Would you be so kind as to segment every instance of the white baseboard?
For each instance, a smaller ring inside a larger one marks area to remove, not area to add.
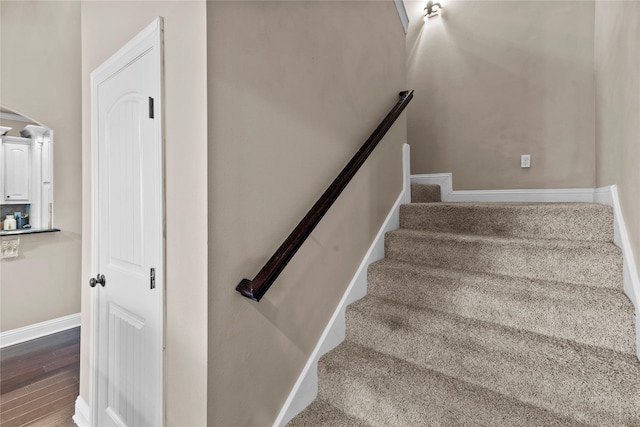
[[[453,191],[452,173],[439,173],[441,174],[411,175],[411,182],[422,184],[436,184],[441,186],[442,202],[574,202],[601,203],[612,207],[614,214],[614,243],[621,248],[623,255],[623,285],[625,293],[634,305],[636,313],[631,321],[635,323],[636,339],[636,352],[640,360],[640,322],[638,322],[638,316],[640,312],[640,280],[631,245],[629,239],[620,204],[616,185],[598,188],[557,189],[485,190]]]
[[[89,423],[90,416],[90,412],[88,404],[84,400],[81,396],[78,396],[75,402],[75,412],[72,418],[77,427],[90,427],[90,421]]]
[[[24,342],[61,331],[80,326],[81,320],[80,313],[77,313],[43,322],[7,331],[0,333],[0,348],[2,348]]]
[[[558,189],[520,189],[498,190],[453,190],[452,177],[452,173],[440,173],[442,174],[411,175],[411,183],[428,184],[436,184],[441,186],[441,197],[443,202],[461,202],[465,201],[472,202],[593,202],[594,189],[590,188]]]
[[[409,165],[410,149],[408,144],[403,144],[403,188],[373,241],[322,334],[274,423],[274,427],[284,426],[314,400],[317,395],[317,364],[320,357],[340,344],[345,338],[345,311],[347,306],[366,295],[367,285],[367,271],[369,264],[384,258],[384,233],[399,228],[399,205],[410,202],[410,186]]]

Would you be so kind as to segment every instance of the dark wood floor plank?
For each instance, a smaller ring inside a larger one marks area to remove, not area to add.
[[[73,422],[72,418],[74,414],[74,409],[72,406],[68,406],[49,415],[30,423],[26,424],[29,427],[76,427],[75,423]]]
[[[79,353],[79,344],[75,343],[70,344],[57,348],[53,351],[43,351],[39,350],[33,354],[27,355],[23,355],[19,358],[13,358],[8,361],[4,359],[0,360],[0,381],[4,382],[16,376],[22,375],[26,372],[35,373],[40,367],[44,367],[54,362],[62,356],[75,354]],[[52,370],[50,367],[45,372]]]
[[[77,380],[74,375],[66,375],[58,378],[58,381],[47,386],[26,394],[17,398],[7,401],[3,398],[0,404],[0,412],[2,413],[36,400],[41,397],[56,392],[69,386],[73,386],[77,385]]]
[[[39,367],[31,370],[21,372],[15,375],[8,378],[3,379],[0,382],[0,394],[4,394],[26,385],[30,383],[34,382],[43,376],[46,372],[43,367]]]
[[[16,398],[19,398],[23,396],[28,394],[29,392],[28,386],[24,386],[24,387],[19,388],[10,392],[1,394],[0,397],[0,403],[8,402]]]
[[[34,392],[49,385],[59,381],[61,377],[72,377],[79,381],[79,364],[77,364],[60,370],[56,372],[51,374],[44,378],[28,385],[27,388],[30,393]]]
[[[59,370],[79,363],[80,357],[78,353],[52,359],[44,364],[40,366],[24,371],[18,371],[12,372],[11,376],[7,375],[7,378],[3,378],[0,382],[0,393],[3,394],[14,390],[27,384],[35,382],[45,377],[50,374]]]
[[[36,357],[13,362],[12,363],[2,364],[2,372],[0,375],[0,381],[4,381],[21,373],[26,371],[30,371],[42,366],[56,358],[52,352],[47,354],[41,354]]]
[[[55,351],[53,353],[55,357],[71,355],[79,354],[80,352],[80,345],[79,343],[71,345],[67,346],[66,346]]]
[[[69,366],[74,365],[80,361],[80,355],[78,351],[77,353],[61,356],[56,358],[43,366],[46,372],[53,372]]]
[[[40,408],[48,406],[66,396],[74,395],[74,401],[77,396],[77,388],[75,384],[71,384],[58,390],[50,390],[49,393],[34,398],[30,401],[26,402],[21,405],[2,412],[3,420],[10,421],[17,418],[23,417],[27,417],[32,420],[37,418],[31,417],[31,413],[38,412]],[[43,414],[47,416],[47,414],[56,410]]]
[[[56,399],[51,401],[44,405],[37,407],[30,411],[10,419],[2,419],[2,427],[17,427],[27,425],[27,424],[40,419],[51,414],[60,408],[68,405],[73,406],[74,402],[77,397],[77,392],[62,395],[58,395]]]
[[[74,425],[71,419],[74,412],[74,403],[78,395],[80,336],[79,327],[0,350],[0,423],[2,427],[25,426],[70,427]]]
[[[0,359],[4,362],[16,357],[26,354],[31,354],[44,349],[48,349],[50,351],[61,346],[65,346],[71,343],[77,343],[80,339],[80,328],[78,327],[43,337],[23,343],[18,344],[0,349]]]
[[[35,392],[42,388],[46,387],[59,381],[61,377],[75,377],[77,381],[79,374],[79,366],[73,366],[46,377],[42,379],[26,385],[11,392],[0,394],[0,401],[7,402],[27,394]]]
[[[71,342],[47,349],[43,349],[7,359],[1,358],[2,373],[5,374],[12,371],[28,369],[31,366],[37,366],[47,362],[62,354],[70,354],[79,351],[79,344],[77,342]]]

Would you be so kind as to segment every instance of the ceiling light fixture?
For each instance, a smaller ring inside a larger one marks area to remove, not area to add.
[[[429,0],[427,3],[426,7],[424,9],[424,19],[426,20],[435,16],[439,15],[443,7],[442,6],[442,2],[438,1]]]

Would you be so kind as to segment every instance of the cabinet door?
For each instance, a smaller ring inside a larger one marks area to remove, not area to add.
[[[4,166],[4,203],[29,203],[30,189],[30,171],[31,167],[30,156],[30,145],[22,143],[3,141]]]

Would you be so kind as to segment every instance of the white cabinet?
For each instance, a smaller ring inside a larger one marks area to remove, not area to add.
[[[6,205],[11,204],[30,205],[29,223],[33,229],[47,229],[53,227],[53,181],[54,177],[53,162],[53,130],[35,125],[26,125],[21,134],[29,138],[6,136],[0,136],[0,204]]]
[[[3,204],[26,204],[31,203],[31,198],[32,160],[31,161],[32,142],[30,138],[10,137],[2,136],[0,160],[2,164],[0,180],[0,192],[1,198]]]

